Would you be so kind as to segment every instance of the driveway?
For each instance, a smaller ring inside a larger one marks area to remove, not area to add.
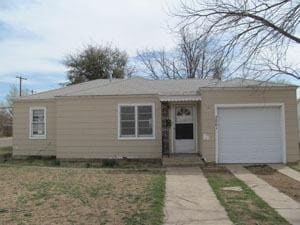
[[[269,205],[273,208],[284,218],[291,224],[296,225],[300,225],[300,203],[297,202],[270,185],[266,182],[242,166],[240,165],[228,165],[227,168],[238,178],[244,182],[259,196]]]
[[[165,212],[165,225],[216,225],[228,225],[233,223],[229,219],[225,210],[220,204],[199,167],[192,167],[189,168],[185,167],[178,168],[172,167],[167,169],[166,180],[166,197],[164,214]]]
[[[12,146],[12,137],[7,137],[3,138],[0,138],[0,147],[5,147]]]

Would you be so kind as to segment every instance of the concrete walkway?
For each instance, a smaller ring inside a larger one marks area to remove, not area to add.
[[[280,192],[275,188],[270,185],[266,182],[255,175],[240,165],[228,165],[227,168],[239,179],[243,181],[259,196],[268,204],[273,208],[284,218],[290,223],[296,225],[300,225],[300,203],[292,199],[286,195]]]
[[[228,225],[233,223],[229,219],[225,210],[220,204],[199,167],[172,167],[167,168],[166,181],[166,196],[164,214],[165,212],[165,225]]]
[[[285,165],[279,164],[270,164],[269,166],[281,173],[291,178],[300,182],[300,172],[297,171]]]

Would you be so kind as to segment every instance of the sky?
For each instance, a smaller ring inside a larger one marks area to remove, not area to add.
[[[11,84],[18,84],[16,76],[21,75],[29,79],[23,83],[25,88],[39,92],[45,90],[59,87],[59,83],[66,81],[66,69],[62,63],[62,59],[68,54],[77,51],[85,45],[90,43],[105,44],[111,44],[127,51],[132,58],[138,49],[151,48],[172,48],[174,41],[169,31],[168,26],[170,18],[167,12],[168,4],[167,0],[86,0],[61,0],[57,1],[49,0],[0,0],[0,101],[6,94]]]
[[[176,0],[69,0],[0,0],[0,101],[5,97],[11,84],[19,85],[16,76],[20,75],[29,79],[23,83],[25,88],[38,92],[59,87],[59,83],[66,82],[66,69],[61,62],[65,56],[78,50],[86,44],[112,44],[129,53],[130,57],[134,57],[138,49],[151,48],[161,48],[170,49],[176,44],[168,26],[174,23],[175,19],[168,14],[168,9]],[[300,46],[296,46],[288,55],[289,59],[293,62],[300,62]],[[299,85],[299,82],[291,81]]]

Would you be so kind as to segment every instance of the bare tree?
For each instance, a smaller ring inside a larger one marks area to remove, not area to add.
[[[202,78],[200,79],[213,78],[220,79],[225,71],[225,61],[216,55],[213,46],[213,39],[199,38],[195,30],[191,31],[185,27],[178,32],[178,36],[179,42],[176,48],[170,51],[163,49],[158,51],[156,50],[151,50],[147,49],[143,51],[138,51],[138,58],[144,67],[145,69],[145,73],[154,79],[171,79]]]
[[[289,64],[286,59],[287,52],[290,46],[300,44],[300,37],[296,35],[296,31],[299,25],[300,19],[300,2],[296,0],[195,0],[188,3],[181,1],[180,7],[174,11],[174,15],[181,19],[179,27],[197,27],[201,32],[198,39],[213,38],[218,41],[216,51],[221,59],[229,58],[232,63],[230,75],[239,71],[244,74],[251,74],[255,76],[267,75],[268,79],[278,75],[288,75],[300,80],[299,68],[298,65]]]

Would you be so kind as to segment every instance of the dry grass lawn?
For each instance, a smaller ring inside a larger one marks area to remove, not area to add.
[[[163,216],[163,204],[165,185],[165,178],[163,173],[159,172],[124,170],[81,169],[63,168],[31,167],[18,166],[0,166],[0,175],[1,179],[0,184],[0,225],[9,225],[13,224],[20,225],[51,225],[55,224],[59,225],[80,224],[88,225],[97,224],[97,225],[146,224],[153,225],[158,224],[162,224]]]

